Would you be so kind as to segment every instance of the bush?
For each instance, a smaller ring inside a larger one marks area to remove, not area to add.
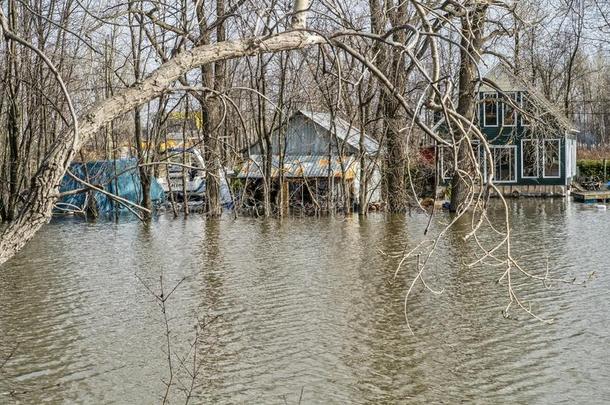
[[[589,178],[596,177],[601,181],[606,182],[610,180],[610,160],[579,160],[577,161],[578,173],[578,178]],[[606,173],[604,177],[604,161],[606,162]]]

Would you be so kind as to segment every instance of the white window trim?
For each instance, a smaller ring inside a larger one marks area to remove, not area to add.
[[[561,177],[561,165],[562,161],[561,152],[561,139],[543,139],[542,145],[543,153],[542,164],[543,174],[543,178],[554,179],[562,178]],[[557,176],[547,176],[546,173],[546,152],[545,143],[548,142],[552,142],[555,141],[559,142],[558,150],[559,154],[559,175]]]
[[[523,113],[520,113],[519,116],[520,123],[522,127],[529,127],[531,124],[525,121],[527,120],[527,119]],[[524,100],[526,97],[522,91],[520,94],[520,105],[522,110],[525,111]]]
[[[505,101],[502,101],[502,126],[505,127],[516,127],[517,125],[517,120],[518,118],[517,113],[517,109],[513,108],[513,117],[514,117],[512,125],[506,124],[505,123],[505,108],[507,104]],[[510,99],[514,94],[514,98],[513,101],[515,105],[519,105],[519,99],[518,101],[517,93],[511,92],[513,93],[505,93],[502,98],[503,100],[507,95]]]
[[[483,100],[482,98],[483,104],[483,126],[486,127],[491,128],[495,128],[499,127],[500,119],[499,114],[500,110],[498,100],[498,93],[496,92],[483,92],[482,94]],[[496,125],[488,125],[486,121],[486,110],[485,106],[486,96],[489,95],[495,95],[496,111]]]
[[[512,180],[501,180],[493,179],[494,184],[510,184],[518,182],[517,175],[517,145],[489,145],[490,152],[492,153],[492,158],[494,165],[496,164],[495,160],[494,151],[496,149],[506,149],[511,148],[513,149],[514,167],[513,173],[514,179]],[[485,159],[485,178],[487,178],[487,159]]]
[[[535,139],[530,138],[526,139],[521,139],[521,178],[526,179],[536,179],[540,177],[540,155],[539,151],[540,147],[540,139]],[[523,160],[524,154],[523,155],[524,147],[524,141],[536,141],[536,176],[525,176],[524,173],[524,158]]]

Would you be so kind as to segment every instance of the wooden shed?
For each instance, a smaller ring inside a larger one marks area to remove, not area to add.
[[[381,202],[381,178],[378,160],[379,146],[378,142],[368,135],[362,132],[354,125],[329,113],[300,110],[291,116],[284,130],[274,132],[272,136],[272,149],[271,176],[274,182],[282,181],[281,187],[278,183],[276,187],[288,196],[283,200],[294,206],[304,203],[330,203],[340,205],[347,199],[350,204],[358,204],[361,196],[367,204]],[[242,181],[254,185],[263,178],[265,155],[258,141],[243,151],[244,162],[236,177]]]

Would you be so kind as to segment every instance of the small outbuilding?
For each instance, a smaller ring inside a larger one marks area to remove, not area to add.
[[[362,131],[355,125],[329,113],[299,110],[290,117],[284,130],[274,132],[271,141],[272,146],[271,163],[266,161],[260,141],[243,150],[244,162],[236,176],[242,184],[246,195],[255,200],[261,200],[262,186],[266,164],[269,163],[272,187],[272,201],[279,202],[280,192],[285,197],[280,200],[290,207],[312,207],[322,210],[343,206],[363,204],[368,205],[381,202],[381,178],[378,159],[379,145],[377,141]]]

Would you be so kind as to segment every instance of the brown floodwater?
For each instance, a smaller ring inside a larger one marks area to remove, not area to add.
[[[76,220],[59,220],[45,227],[20,254],[0,269],[0,403],[94,403],[149,404],[162,402],[170,376],[166,325],[160,306],[148,289],[158,294],[162,275],[165,296],[183,279],[166,301],[172,369],[170,403],[184,403],[187,391],[192,393],[191,403],[439,403],[602,403],[610,399],[610,212],[562,200],[510,200],[514,257],[530,271],[582,281],[586,284],[543,283],[513,276],[517,296],[539,317],[555,321],[545,324],[514,308],[507,319],[502,312],[508,302],[507,284],[496,282],[505,268],[492,262],[472,267],[467,266],[479,253],[473,240],[462,240],[467,223],[460,223],[440,241],[424,280],[443,294],[435,295],[418,284],[409,299],[407,310],[413,334],[408,329],[403,310],[405,294],[417,269],[410,261],[394,279],[400,251],[413,248],[424,239],[425,215],[285,219],[227,218],[211,221],[195,215],[187,220],[161,216],[148,226],[133,221],[86,223]],[[489,227],[481,230],[481,243],[488,245],[498,237]],[[433,221],[432,234],[451,218],[443,212]],[[197,343],[192,347],[198,321],[210,322],[198,335]],[[501,225],[502,211],[494,206],[489,215]]]

